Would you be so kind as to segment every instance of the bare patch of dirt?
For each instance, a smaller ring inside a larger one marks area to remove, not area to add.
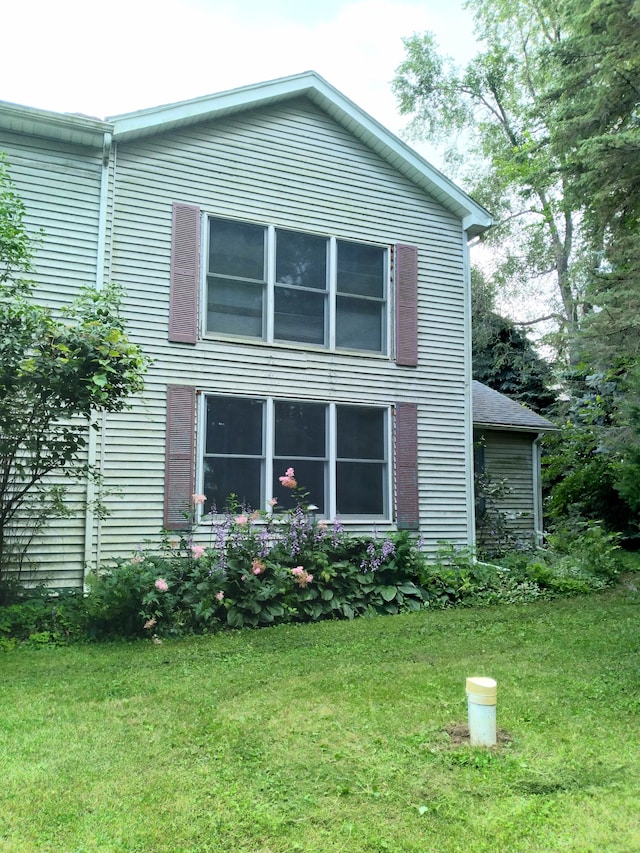
[[[448,735],[452,745],[457,745],[470,744],[470,735],[467,723],[452,723],[445,727],[445,731]],[[503,729],[497,728],[496,733],[497,745],[510,743],[514,740],[509,733]]]

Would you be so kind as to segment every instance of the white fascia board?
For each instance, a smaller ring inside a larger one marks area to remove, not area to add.
[[[493,224],[492,215],[401,140],[312,70],[303,73],[215,94],[108,118],[114,124],[114,137],[116,141],[138,138],[179,127],[215,119],[227,114],[261,107],[278,101],[302,96],[306,96],[385,160],[463,221],[463,227],[469,238],[475,237]]]
[[[19,134],[31,135],[73,143],[93,148],[103,148],[105,133],[109,133],[113,130],[110,124],[100,119],[86,116],[48,111],[7,102],[0,102],[0,128]]]

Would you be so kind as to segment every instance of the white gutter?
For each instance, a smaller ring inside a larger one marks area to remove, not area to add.
[[[544,433],[538,433],[532,444],[532,472],[533,494],[534,524],[534,530],[535,544],[540,547],[543,543],[543,515],[541,485],[541,452],[540,441],[544,437]]]
[[[475,508],[474,482],[473,441],[472,353],[471,330],[472,315],[471,306],[471,271],[470,256],[467,232],[463,221],[462,229],[464,296],[464,326],[465,330],[464,343],[465,383],[465,456],[466,490],[466,498],[468,522],[467,530],[468,546],[473,547],[476,541]]]
[[[95,286],[99,291],[104,287],[104,280],[107,218],[109,179],[109,169],[112,140],[111,132],[104,132],[99,205],[99,212],[96,257],[96,269]],[[84,567],[85,575],[92,566],[93,550],[93,536],[95,521],[95,483],[90,475],[87,480],[84,541]],[[96,420],[96,414],[92,413],[90,418],[88,442],[87,463],[91,471],[95,466],[97,451],[97,433],[94,427]],[[96,567],[98,563],[99,556],[96,552]]]

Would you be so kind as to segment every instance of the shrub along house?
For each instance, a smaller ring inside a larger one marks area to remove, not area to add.
[[[208,495],[207,511],[222,509],[230,492],[254,508],[264,509],[272,498],[287,502],[277,477],[291,466],[321,515],[356,531],[411,529],[433,550],[442,539],[462,546],[474,541],[469,272],[468,242],[492,224],[488,212],[316,74],[309,73],[101,121],[0,104],[0,150],[6,151],[15,185],[27,205],[29,224],[45,230],[34,273],[44,298],[58,304],[69,301],[82,283],[115,281],[124,287],[128,333],[153,358],[144,393],[127,412],[97,418],[97,430],[90,431],[88,461],[100,470],[110,515],[103,519],[88,506],[81,515],[58,524],[34,544],[34,553],[55,585],[81,584],[86,568],[131,552],[165,528],[181,528],[193,491]],[[208,519],[198,534],[205,545],[212,532]],[[77,505],[93,495],[90,484]]]

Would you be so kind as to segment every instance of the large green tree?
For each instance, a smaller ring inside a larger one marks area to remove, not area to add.
[[[587,285],[589,300],[596,308],[583,328],[585,354],[602,369],[609,369],[623,357],[632,365],[640,353],[640,0],[563,0],[561,22],[566,37],[549,49],[548,54],[559,75],[548,82],[546,101],[552,111],[553,120],[550,125],[551,148],[561,164],[567,193],[572,205],[583,210],[583,235],[594,260]]]
[[[120,292],[114,285],[101,290],[87,286],[59,317],[38,301],[34,283],[27,277],[31,269],[34,246],[25,224],[25,208],[11,180],[6,161],[0,157],[0,587],[7,572],[20,566],[29,537],[54,509],[65,510],[65,481],[94,474],[83,461],[92,411],[116,412],[126,408],[130,395],[141,390],[146,360],[139,348],[128,340],[119,308]],[[61,475],[54,485],[51,475]]]
[[[545,97],[551,76],[557,73],[550,49],[561,43],[560,0],[468,0],[467,6],[473,10],[481,51],[464,69],[457,68],[453,62],[440,54],[432,34],[414,35],[405,39],[406,58],[398,69],[393,85],[402,113],[413,116],[409,129],[413,138],[433,141],[462,140],[464,152],[449,150],[450,163],[460,166],[460,179],[469,191],[493,212],[498,224],[485,238],[493,244],[493,256],[499,260],[492,274],[500,286],[522,290],[528,285],[540,290],[540,279],[553,282],[551,303],[543,306],[539,317],[553,318],[567,341],[589,308],[584,291],[586,257],[582,254],[577,230],[583,208],[567,191],[563,157],[550,143],[554,107]]]

